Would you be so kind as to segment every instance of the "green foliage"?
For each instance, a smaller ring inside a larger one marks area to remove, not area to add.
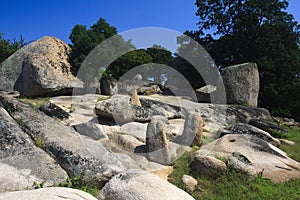
[[[292,116],[300,120],[299,110],[300,106],[300,78],[299,74],[300,70],[300,50],[299,45],[300,27],[293,17],[285,11],[288,6],[288,0],[242,0],[238,1],[232,0],[211,1],[201,0],[197,0],[196,5],[198,8],[196,14],[199,18],[199,30],[186,32],[193,38],[201,43],[213,57],[216,63],[221,69],[230,65],[248,62],[255,62],[259,65],[260,79],[260,93],[259,100],[260,106],[271,109],[273,113],[284,116]],[[206,32],[213,29],[213,34],[219,38],[215,39]]]
[[[184,189],[184,185],[181,180],[182,176],[185,175],[191,174],[190,169],[190,165],[192,161],[192,157],[193,153],[191,152],[187,152],[185,153],[175,161],[174,165],[174,169],[172,173],[171,173],[169,177],[169,181],[173,184],[182,189]]]
[[[20,40],[18,41],[15,39],[12,41],[4,39],[4,34],[2,33],[0,33],[0,63],[1,63],[7,58],[23,46],[25,45],[24,42],[24,40],[22,36],[20,36]]]
[[[152,57],[152,62],[158,64],[163,64],[167,66],[171,66],[174,60],[174,58],[171,52],[165,48],[159,45],[154,44],[151,48],[147,48],[146,52]],[[161,77],[163,74],[167,74],[167,71],[155,69],[151,71],[155,74],[151,74],[153,75],[154,82],[157,83],[162,84],[163,80],[162,81]]]
[[[72,49],[69,58],[72,68],[72,72],[76,75],[82,63],[88,54],[99,44],[106,39],[113,36],[117,34],[117,32],[116,28],[110,25],[102,18],[100,18],[97,22],[88,29],[84,25],[80,25],[78,24],[74,26],[69,37],[72,43],[71,47]]]
[[[38,137],[34,139],[34,144],[36,147],[43,148],[44,144],[43,141],[42,136],[38,136]]]
[[[44,187],[44,182],[38,183],[35,181],[34,181],[33,185],[35,189],[40,189]]]
[[[295,146],[281,145],[280,146],[281,149],[288,154],[288,156],[297,161],[300,162],[300,128],[293,128],[288,130],[290,131],[285,135],[286,139],[290,140],[295,142]]]
[[[100,191],[100,189],[94,184],[85,182],[83,179],[83,178],[85,175],[85,173],[81,173],[83,174],[76,176],[73,178],[68,178],[66,181],[59,184],[60,187],[65,187],[69,188],[78,189],[91,194],[92,195],[96,197],[99,195]]]
[[[23,119],[21,118],[15,118],[16,123],[17,122],[19,126],[23,126],[24,124]]]
[[[48,103],[50,99],[50,97],[45,97],[33,98],[19,97],[18,100],[19,100],[30,105],[34,108],[36,109],[45,104],[46,103]]]
[[[128,71],[133,68],[137,66],[152,62],[152,57],[148,54],[146,50],[140,49],[137,50],[128,52],[120,57],[112,63],[111,64],[106,70],[109,75],[117,79],[118,79]]]
[[[110,97],[100,97],[97,99],[97,103],[98,102],[104,101],[110,99]]]

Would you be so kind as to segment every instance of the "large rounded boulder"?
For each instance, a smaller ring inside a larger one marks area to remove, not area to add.
[[[65,94],[71,94],[73,87],[78,87],[82,88],[83,86],[82,82],[77,79],[71,72],[71,66],[68,60],[68,55],[70,52],[70,47],[61,40],[54,37],[46,36],[23,47],[3,62],[0,66],[0,79],[1,83],[0,89],[3,90],[10,91],[14,90],[19,91],[21,95],[33,97],[38,96],[47,96]]]

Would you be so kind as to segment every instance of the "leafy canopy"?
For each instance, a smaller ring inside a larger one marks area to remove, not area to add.
[[[24,40],[22,36],[20,36],[20,40],[18,42],[15,38],[13,41],[7,40],[4,38],[4,34],[2,33],[0,33],[0,63],[1,63],[7,58],[23,46],[25,45]]]
[[[260,79],[260,94],[259,98],[260,106],[267,107],[276,114],[300,118],[299,114],[295,113],[295,108],[300,109],[300,102],[295,99],[300,99],[300,87],[299,83],[300,63],[300,54],[299,43],[300,29],[299,25],[294,19],[292,15],[287,13],[288,0],[227,0],[197,0],[196,5],[198,8],[196,14],[199,18],[199,30],[186,32],[191,37],[198,41],[205,47],[215,60],[216,63],[221,69],[230,65],[248,62],[255,62],[259,65]]]

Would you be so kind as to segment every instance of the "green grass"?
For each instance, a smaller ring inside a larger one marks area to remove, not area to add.
[[[21,101],[30,105],[34,108],[36,109],[40,107],[40,106],[45,104],[45,103],[49,102],[50,98],[50,97],[33,98],[31,98],[19,97],[18,99]]]
[[[107,100],[111,98],[112,97],[101,97],[99,98],[98,98],[96,102],[99,102]]]
[[[82,173],[82,174],[73,178],[68,178],[66,181],[59,184],[60,187],[64,187],[76,189],[89,193],[95,197],[97,197],[99,194],[101,190],[94,184],[85,182],[84,183],[83,178],[85,174],[86,173]]]
[[[44,144],[43,145],[43,140],[41,136],[38,136],[34,141],[35,146],[41,148],[43,148]]]
[[[289,200],[300,199],[300,180],[294,180],[284,183],[276,184],[264,179],[260,177],[254,178],[238,173],[231,169],[224,175],[218,179],[214,180],[196,176],[190,169],[190,164],[192,160],[192,151],[181,156],[174,164],[174,170],[169,177],[169,181],[183,190],[184,186],[180,178],[185,174],[192,176],[198,180],[198,187],[195,191],[190,193],[196,200],[236,200],[244,199],[263,200],[267,199],[270,200]],[[287,135],[288,139],[296,142],[296,146],[288,146],[282,145],[281,148],[289,154],[294,159],[299,161],[300,155],[300,128],[296,129],[290,129]]]
[[[295,146],[281,145],[280,144],[280,149],[281,149],[288,154],[288,156],[297,161],[300,162],[300,128],[291,128],[287,130],[289,131],[285,136],[285,138],[289,140],[294,141],[296,143]]]

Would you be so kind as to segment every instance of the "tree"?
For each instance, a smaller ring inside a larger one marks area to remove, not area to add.
[[[299,87],[300,58],[299,39],[299,25],[294,20],[293,16],[287,13],[288,0],[221,0],[217,1],[211,0],[197,0],[196,5],[198,8],[196,14],[199,18],[199,31],[188,31],[189,35],[200,42],[205,47],[215,60],[216,63],[221,69],[230,65],[246,62],[256,62],[259,68],[261,83],[259,100],[260,106],[269,108],[273,113],[288,116],[295,113],[293,109],[296,107],[300,109],[300,102],[294,102],[295,97],[294,90]],[[216,39],[207,31],[212,30],[212,33]],[[293,117],[300,117],[299,115]]]
[[[155,44],[150,48],[147,48],[146,52],[152,57],[153,67],[152,66],[153,76],[154,82],[161,84],[162,84],[163,80],[162,81],[162,76],[167,76],[167,74],[166,70],[162,69],[154,68],[156,67],[155,64],[162,64],[167,66],[171,66],[174,60],[174,58],[171,52],[167,49],[159,45]]]
[[[115,78],[118,79],[123,76],[126,72],[135,67],[141,65],[149,63],[153,62],[152,61],[152,57],[148,54],[146,50],[142,49],[137,49],[139,50],[134,50],[127,53],[123,55],[117,59],[107,68],[106,73],[110,76]],[[142,74],[145,75],[147,74]]]
[[[12,42],[9,40],[4,39],[4,34],[2,33],[0,33],[0,63],[1,63],[7,58],[23,46],[25,45],[24,40],[22,36],[20,36],[20,40],[18,42],[15,38]]]
[[[70,34],[69,39],[71,40],[72,44],[71,46],[72,50],[70,54],[69,58],[72,68],[72,72],[75,76],[76,75],[82,63],[88,54],[99,44],[106,39],[113,36],[117,34],[117,32],[116,28],[110,25],[102,18],[100,18],[97,22],[88,29],[83,25],[75,25]]]

